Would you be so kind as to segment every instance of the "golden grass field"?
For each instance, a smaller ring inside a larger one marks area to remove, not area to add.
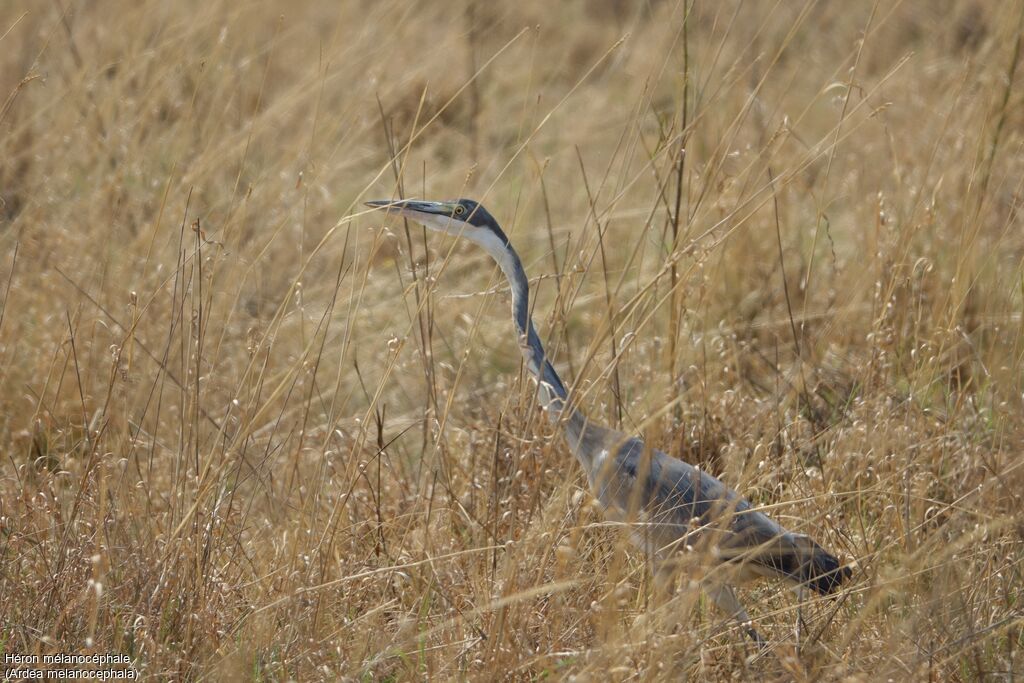
[[[145,680],[701,680],[1008,681],[1024,676],[1022,620],[1024,267],[1022,4],[964,0],[885,2],[439,2],[4,0],[0,19],[0,652],[129,653]],[[399,196],[480,199],[499,220],[521,253],[536,294],[534,318],[556,364],[589,414],[715,473],[793,530],[808,533],[853,565],[854,577],[836,597],[801,599],[777,582],[747,586],[740,593],[773,650],[764,656],[692,587],[706,565],[693,559],[669,597],[655,590],[644,558],[594,505],[580,468],[541,411],[515,344],[505,279],[479,248],[364,210],[361,201]]]

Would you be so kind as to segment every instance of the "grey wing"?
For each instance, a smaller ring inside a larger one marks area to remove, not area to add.
[[[765,515],[754,510],[749,503],[715,477],[678,459],[654,449],[646,451],[642,441],[634,437],[625,441],[618,451],[614,466],[615,474],[601,481],[599,497],[613,504],[626,514],[645,523],[663,549],[670,550],[671,546],[694,545],[701,537],[714,536],[714,543],[725,559],[732,559],[775,538],[785,534],[785,530]]]
[[[769,518],[753,509],[749,503],[715,477],[653,448],[645,453],[643,441],[632,437],[622,445],[616,458],[621,481],[631,489],[629,493],[632,509],[642,509],[647,520],[659,530],[659,534],[678,538],[691,537],[713,531],[719,536],[716,542],[726,548],[760,543],[786,532]],[[620,500],[625,492],[618,492]]]
[[[625,510],[643,511],[637,518],[646,521],[645,544],[660,554],[707,540],[722,561],[745,563],[757,574],[784,578],[807,585],[821,593],[829,593],[851,575],[849,567],[841,567],[838,560],[807,536],[789,532],[769,517],[753,508],[750,503],[715,477],[658,450],[645,450],[644,443],[635,437],[625,441],[618,452],[615,465],[618,474],[605,485],[619,487],[614,496]]]

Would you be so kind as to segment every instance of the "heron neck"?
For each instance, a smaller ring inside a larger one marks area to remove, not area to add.
[[[488,238],[476,239],[498,263],[510,284],[512,293],[512,314],[521,350],[528,368],[538,381],[540,399],[552,422],[562,421],[562,428],[570,449],[590,476],[596,466],[592,455],[600,451],[592,445],[601,439],[606,430],[589,422],[588,418],[577,408],[568,406],[567,390],[558,374],[546,357],[543,346],[533,324],[529,311],[529,288],[528,281],[519,256],[508,242],[490,233]]]
[[[535,329],[529,310],[529,284],[519,256],[512,246],[493,235],[494,239],[481,240],[481,244],[498,264],[510,284],[512,295],[512,315],[518,338],[519,345],[527,367],[538,381],[544,406],[556,416],[563,409],[567,398],[567,391],[561,379],[547,358],[541,341]]]

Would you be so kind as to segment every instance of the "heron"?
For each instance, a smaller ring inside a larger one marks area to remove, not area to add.
[[[747,635],[763,650],[767,642],[754,627],[750,616],[738,599],[733,585],[757,578],[777,578],[789,582],[800,591],[806,588],[823,595],[835,592],[852,576],[852,570],[806,535],[787,530],[717,478],[702,469],[645,444],[641,438],[593,422],[573,401],[567,388],[547,356],[530,314],[528,279],[519,256],[495,218],[475,200],[427,201],[403,199],[366,201],[366,205],[414,221],[431,230],[466,239],[483,248],[501,269],[511,289],[513,327],[527,370],[537,380],[539,402],[554,423],[559,425],[569,448],[586,475],[590,489],[608,519],[629,525],[631,541],[647,553],[656,576],[684,552],[703,547],[705,556],[728,571],[710,572],[700,582],[701,589],[720,610],[740,624]]]

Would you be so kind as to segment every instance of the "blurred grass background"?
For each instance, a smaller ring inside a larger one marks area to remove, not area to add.
[[[1024,129],[1020,70],[1021,2],[538,2],[111,2],[6,0],[0,7],[0,469],[0,648],[5,652],[128,652],[147,679],[234,680],[596,679],[1011,680],[1021,673],[1023,234],[1020,228]],[[802,601],[773,584],[742,593],[774,653],[752,662],[750,645],[683,580],[672,599],[657,600],[644,561],[594,509],[581,472],[536,406],[514,342],[501,273],[473,247],[363,212],[360,201],[397,195],[482,200],[509,233],[533,279],[540,334],[590,414],[718,474],[792,529],[810,534],[855,565],[855,579],[837,599]]]

